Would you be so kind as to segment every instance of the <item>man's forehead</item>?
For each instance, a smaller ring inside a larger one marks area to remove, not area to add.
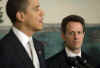
[[[67,23],[66,28],[67,32],[69,30],[74,30],[72,31],[76,30],[81,31],[83,30],[83,28],[82,24],[78,23],[78,24],[73,23],[71,24],[72,23],[68,24]]]
[[[37,0],[28,0],[29,4],[35,5],[39,5],[39,1]]]

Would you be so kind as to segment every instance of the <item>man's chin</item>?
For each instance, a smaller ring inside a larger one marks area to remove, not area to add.
[[[74,47],[70,49],[74,50],[80,50],[82,48],[78,47]]]
[[[34,30],[37,31],[35,32],[40,31],[44,28],[42,27]]]

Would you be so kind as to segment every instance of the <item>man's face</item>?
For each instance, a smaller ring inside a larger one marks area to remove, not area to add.
[[[27,0],[29,1],[29,5],[28,5],[24,14],[24,21],[23,26],[26,27],[27,30],[34,31],[38,31],[42,29],[43,27],[43,12],[40,8],[40,6],[38,0]]]
[[[78,23],[80,22],[75,22],[73,21],[69,23],[65,26],[67,26],[66,29],[66,33],[64,34],[62,34],[64,40],[66,45],[67,45],[69,49],[73,50],[80,49],[82,45],[84,37],[85,32],[83,32],[83,29],[82,24]]]

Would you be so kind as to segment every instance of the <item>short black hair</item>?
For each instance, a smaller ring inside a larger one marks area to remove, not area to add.
[[[16,18],[16,13],[19,11],[25,11],[25,9],[26,9],[28,4],[28,0],[8,0],[6,6],[6,11],[8,16],[11,20],[13,24],[15,24]]]
[[[65,35],[66,31],[66,27],[68,23],[72,21],[81,23],[83,27],[83,31],[85,32],[86,30],[85,25],[85,21],[81,16],[75,15],[71,15],[64,17],[61,23],[61,30]],[[77,27],[77,26],[76,25],[76,27]]]

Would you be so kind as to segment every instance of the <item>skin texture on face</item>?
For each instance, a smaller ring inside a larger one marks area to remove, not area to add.
[[[44,16],[42,9],[41,11],[40,6],[38,0],[28,0],[29,3],[25,11],[26,12],[19,12],[19,16],[21,17],[17,17],[20,19],[21,23],[19,24],[17,24],[17,26],[21,31],[30,36],[32,36],[32,34],[36,32],[41,30],[43,27],[43,14]]]
[[[41,9],[40,10],[40,6],[38,0],[29,0],[29,5],[26,10],[25,17],[25,26],[30,30],[34,31],[38,31],[42,29],[43,25],[43,13]]]
[[[62,36],[64,40],[66,45],[71,51],[75,52],[79,52],[81,48],[83,41],[85,32],[84,34],[83,29],[82,24],[81,24],[78,22],[71,21],[71,22],[67,24],[66,31],[66,33],[64,34],[62,34]]]

